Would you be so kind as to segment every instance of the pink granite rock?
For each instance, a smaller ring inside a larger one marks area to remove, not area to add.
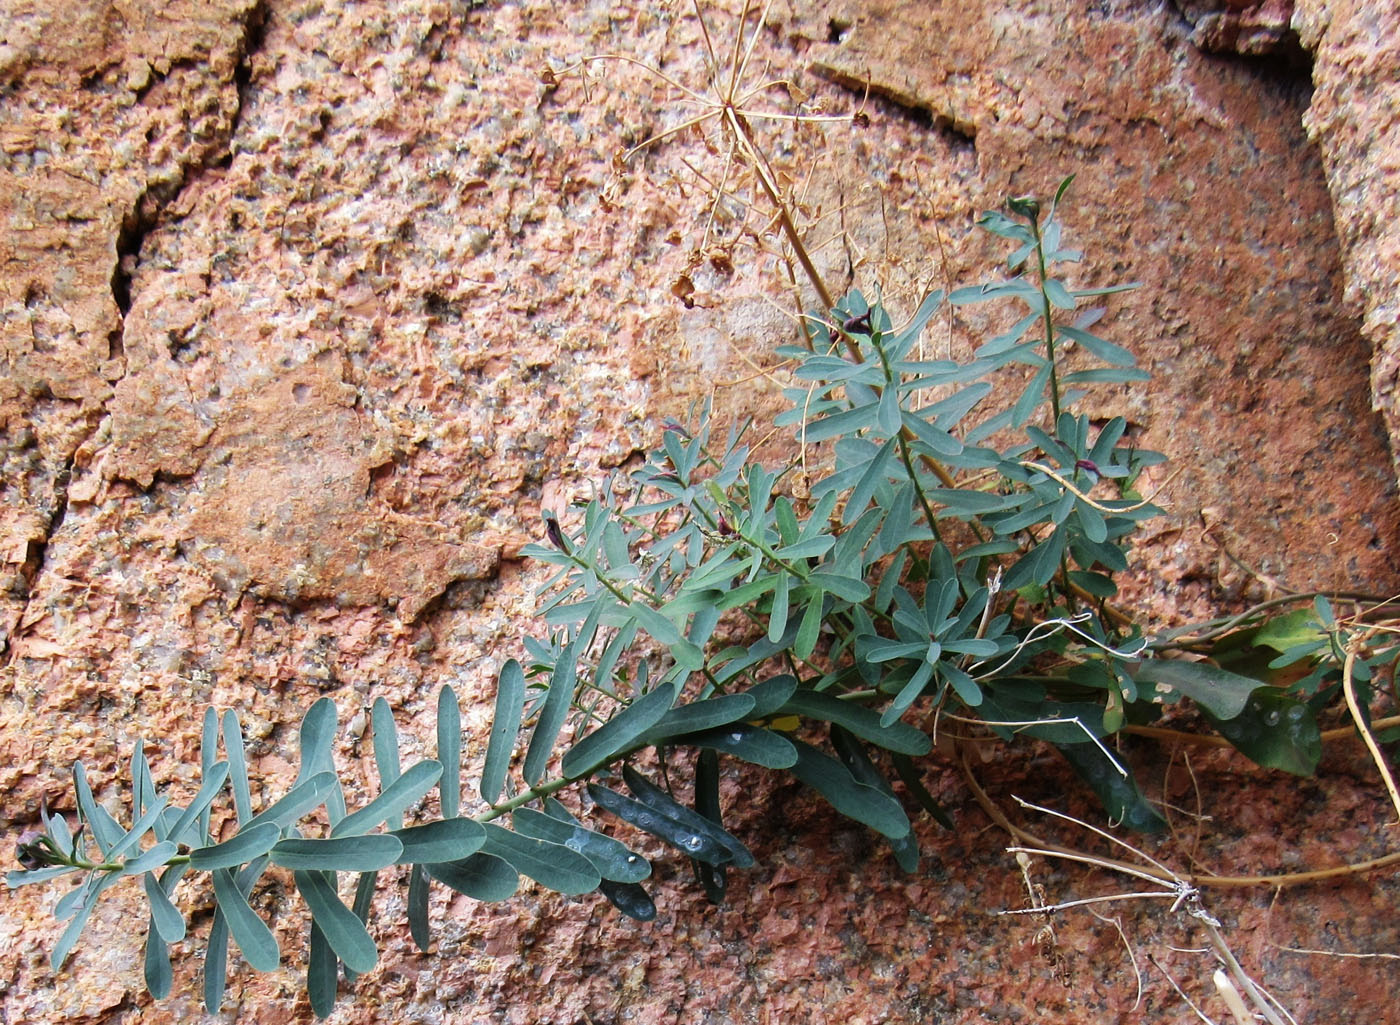
[[[131,746],[142,735],[157,778],[193,793],[203,707],[236,707],[247,732],[256,800],[280,793],[295,777],[299,715],[322,693],[340,705],[335,753],[356,804],[373,791],[365,712],[382,695],[404,724],[404,758],[430,756],[437,687],[450,682],[463,698],[467,779],[481,768],[498,665],[521,650],[543,574],[517,560],[544,507],[560,511],[657,440],[660,419],[708,396],[727,419],[775,410],[791,308],[755,212],[711,199],[692,173],[721,174],[724,136],[688,130],[620,165],[617,152],[694,114],[672,86],[630,64],[561,73],[586,54],[625,52],[696,88],[705,78],[703,39],[693,12],[644,5],[277,0],[221,4],[121,0],[56,5],[4,0],[0,32],[0,416],[6,661],[0,705],[0,816],[16,830],[33,824],[41,801],[71,814],[68,767],[78,757],[114,809]],[[1080,172],[1067,220],[1089,250],[1085,281],[1141,277],[1146,287],[1113,305],[1107,327],[1158,372],[1157,391],[1096,395],[1097,412],[1123,412],[1186,469],[1143,547],[1145,608],[1161,620],[1213,610],[1219,546],[1286,584],[1391,587],[1396,522],[1389,455],[1365,400],[1366,344],[1338,305],[1342,268],[1320,164],[1297,126],[1307,98],[1296,78],[1200,55],[1176,16],[1141,5],[1022,5],[775,6],[755,45],[754,77],[786,81],[750,102],[782,111],[855,111],[866,85],[924,113],[868,100],[865,126],[763,125],[763,142],[802,202],[832,281],[879,285],[905,310],[928,284],[985,275],[999,254],[970,228],[977,210]],[[731,904],[709,908],[681,862],[654,848],[659,921],[640,928],[592,896],[567,901],[532,888],[492,907],[434,892],[435,952],[413,951],[398,890],[376,904],[381,966],[345,989],[333,1022],[1108,1022],[1193,1020],[1161,972],[1134,973],[1147,953],[1220,1019],[1193,923],[1141,903],[1118,908],[1123,932],[1090,916],[1004,920],[991,912],[1027,903],[1026,881],[954,765],[933,757],[924,778],[958,818],[954,833],[920,822],[925,867],[901,876],[880,844],[785,779],[725,769],[726,821],[753,846],[762,867],[733,877]],[[1320,866],[1385,850],[1384,802],[1367,774],[1333,771],[1300,785],[1219,754],[1192,755],[1193,779],[1159,747],[1129,741],[1178,828],[1153,854],[1239,873]],[[55,889],[7,891],[0,909],[0,1012],[11,1022],[199,1021],[199,959],[213,898],[196,883],[178,893],[196,924],[176,950],[173,997],[157,1006],[141,991],[141,899],[117,888],[64,971],[49,971]],[[1208,894],[1239,956],[1301,1020],[1377,1020],[1399,995],[1383,970],[1287,949],[1383,950],[1395,946],[1394,881],[1382,875],[1278,898],[1268,891]],[[254,976],[235,955],[223,1021],[309,1020],[301,979],[307,921],[285,877],[273,874],[254,907],[276,927],[284,969]],[[1062,765],[1027,747],[976,769],[998,802],[1016,794],[1093,814]],[[1055,900],[1108,891],[1124,881],[1038,860],[1028,880]],[[966,352],[990,319],[940,320],[927,344]],[[811,59],[855,90],[808,73]],[[731,40],[732,11],[713,26]]]

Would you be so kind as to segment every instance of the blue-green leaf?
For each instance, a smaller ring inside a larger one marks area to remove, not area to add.
[[[186,835],[192,827],[196,825],[222,789],[227,778],[229,769],[227,762],[221,761],[210,766],[204,774],[200,788],[190,805],[186,807],[167,834],[168,838],[178,843],[196,844],[206,838],[204,829],[198,830],[198,837]]]
[[[882,727],[879,715],[872,710],[837,698],[829,694],[802,688],[795,692],[782,708],[781,712],[838,724],[865,740],[891,751],[916,756],[926,755],[932,748],[928,735],[901,721]]]
[[[334,827],[345,814],[345,801],[334,766],[333,750],[337,721],[336,706],[329,697],[323,697],[315,702],[303,718],[299,732],[301,762],[297,780],[298,784],[322,773],[330,773],[336,782],[334,788],[326,797],[327,812],[330,824]]]
[[[656,916],[656,906],[643,887],[636,883],[623,883],[605,879],[600,882],[598,889],[611,904],[624,914],[636,920],[645,922],[653,920]]]
[[[836,542],[836,538],[826,534],[823,534],[804,539],[779,549],[775,553],[779,558],[788,561],[810,558],[819,558],[825,555]]]
[[[420,951],[427,952],[431,941],[428,914],[429,883],[426,868],[421,864],[416,864],[411,868],[407,904],[407,910],[411,936]]]
[[[493,805],[499,800],[507,774],[510,760],[519,728],[524,702],[524,675],[518,660],[509,659],[500,671],[493,721],[481,781],[480,794],[486,802]]]
[[[560,731],[567,717],[574,695],[577,678],[576,651],[573,644],[569,644],[561,654],[554,668],[546,698],[536,723],[526,755],[523,772],[526,783],[532,786],[542,778]]]
[[[319,1018],[326,1018],[333,1009],[337,994],[339,979],[339,961],[323,931],[313,918],[310,931],[307,977],[308,999],[314,1014]]]
[[[224,745],[230,767],[230,773],[237,817],[240,826],[246,826],[252,818],[250,786],[247,770],[243,735],[236,711],[228,708],[221,719]]]
[[[171,858],[178,853],[177,845],[169,841],[161,841],[137,855],[126,860],[120,874],[126,876],[148,873],[167,864]]]
[[[283,830],[300,819],[308,812],[325,802],[330,809],[333,798],[341,796],[339,779],[333,771],[321,771],[296,784],[291,791],[256,815],[248,825],[253,826],[270,823]]]
[[[444,818],[450,819],[458,816],[460,801],[461,732],[460,707],[454,689],[446,684],[439,692],[437,712],[436,734],[438,759],[442,766],[442,774],[439,781],[441,810]],[[518,712],[514,722],[518,724]]]
[[[896,799],[857,781],[840,761],[800,741],[793,741],[799,757],[791,771],[796,777],[820,792],[837,811],[893,839],[908,836],[911,824]]]
[[[520,873],[528,876],[548,888],[564,894],[581,894],[596,889],[602,877],[589,859],[566,846],[515,833],[493,823],[485,823],[486,841],[482,851],[506,861]]]
[[[275,938],[266,924],[252,910],[228,868],[216,868],[212,874],[215,895],[230,932],[249,965],[258,971],[275,971],[279,964],[280,956]]]
[[[80,811],[104,859],[112,848],[121,840],[125,833],[106,811],[98,805],[93,796],[83,764],[79,761],[74,764],[73,774],[74,784]]]
[[[583,738],[563,756],[561,767],[564,777],[579,778],[635,745],[643,735],[665,717],[675,700],[677,689],[673,683],[663,683],[654,689],[636,699],[594,731]]]
[[[478,851],[485,841],[485,829],[472,819],[452,818],[397,830],[389,834],[400,842],[402,849],[396,860],[400,863],[429,863],[458,861]]]
[[[403,849],[401,842],[392,834],[352,835],[328,839],[309,839],[293,838],[281,840],[270,851],[271,863],[296,870],[317,871],[372,872],[399,862]]]
[[[963,443],[943,429],[924,417],[906,411],[903,415],[903,425],[936,455],[945,456],[955,456],[961,453],[964,447]]]
[[[1153,833],[1165,831],[1168,824],[1158,811],[1144,797],[1132,776],[1121,767],[1098,745],[1086,742],[1056,745],[1076,771],[1095,791],[1112,821],[1142,832]]]
[[[723,695],[689,703],[669,710],[640,738],[643,744],[655,744],[672,737],[710,729],[754,716],[757,702],[752,693]]]
[[[1315,716],[1307,704],[1278,689],[1264,685],[1254,692],[1242,711],[1230,720],[1221,719],[1202,707],[1207,719],[1234,747],[1261,766],[1278,769],[1304,777],[1313,775],[1322,754],[1322,739]]]
[[[833,746],[842,763],[858,783],[873,788],[891,799],[895,799],[893,788],[875,766],[868,754],[854,735],[838,726],[833,726],[830,734]],[[897,863],[904,872],[911,873],[916,870],[919,860],[919,850],[916,836],[911,828],[902,838],[887,838]]]
[[[331,948],[349,970],[362,974],[372,970],[378,962],[377,949],[363,922],[348,908],[341,901],[324,873],[313,871],[295,870],[293,874],[296,886],[310,909],[314,920]]]
[[[484,902],[496,902],[507,899],[515,893],[518,883],[518,873],[508,863],[497,857],[481,852],[477,852],[464,859],[452,862],[427,864],[423,867],[432,878],[465,895]]]
[[[383,789],[381,793],[362,809],[343,818],[331,832],[332,837],[350,836],[367,832],[385,821],[398,816],[406,809],[424,796],[437,783],[442,771],[441,763],[434,759],[426,759],[417,763]]]
[[[797,754],[791,743],[780,733],[747,724],[734,724],[721,728],[675,737],[675,743],[705,748],[710,748],[767,768],[784,769],[796,763]]]
[[[796,677],[789,674],[783,674],[763,681],[750,688],[746,693],[754,699],[755,705],[749,714],[752,719],[762,719],[778,713],[797,689],[798,683]]]
[[[643,601],[633,601],[627,607],[628,614],[636,619],[644,630],[657,641],[668,646],[673,646],[682,640],[679,629],[675,623]]]
[[[103,891],[118,882],[121,877],[115,873],[94,877],[92,882],[81,887],[85,892],[85,897],[79,904],[51,954],[50,961],[51,970],[56,971],[60,970],[80,936]]]
[[[513,815],[513,827],[522,835],[565,846],[586,858],[596,869],[602,878],[625,883],[639,882],[650,875],[651,867],[647,860],[635,854],[619,841],[607,835],[586,829],[571,816],[558,802],[551,798],[545,803],[549,813],[520,808]]]
[[[823,618],[824,593],[820,590],[813,590],[810,594],[793,646],[793,652],[798,659],[805,660],[810,658],[815,648]]]
[[[373,752],[382,789],[397,779],[401,772],[398,736],[391,708],[383,697],[378,697],[373,701],[371,723]],[[402,824],[398,821],[390,821],[391,828],[396,828]]]
[[[189,852],[189,863],[193,868],[206,871],[227,869],[244,864],[266,853],[278,842],[281,832],[279,827],[272,823],[251,824],[227,841],[214,845],[195,849]]]
[[[1244,711],[1251,695],[1263,686],[1260,681],[1221,669],[1208,663],[1165,659],[1150,659],[1142,662],[1128,673],[1136,682],[1156,685],[1144,694],[1171,701],[1181,694],[1190,697],[1216,718],[1222,720],[1233,719]]]

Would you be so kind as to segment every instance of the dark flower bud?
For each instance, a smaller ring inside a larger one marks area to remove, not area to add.
[[[1075,469],[1085,471],[1095,483],[1101,476],[1101,472],[1097,466],[1093,461],[1086,459],[1080,459],[1075,464]]]
[[[1013,198],[1007,201],[1008,208],[1014,213],[1032,220],[1038,220],[1040,209],[1040,204],[1035,198],[1026,196]]]
[[[28,831],[21,836],[16,847],[16,859],[22,868],[27,871],[59,863],[52,848],[51,843],[45,835],[36,831]]]
[[[864,334],[869,335],[872,331],[871,314],[868,309],[864,314],[847,318],[843,322],[843,330],[849,334]]]
[[[736,532],[725,516],[723,512],[718,513],[718,532],[722,535],[728,537],[733,536]]]
[[[568,543],[556,519],[551,516],[545,516],[545,528],[548,539],[553,546],[566,553],[569,551]]]

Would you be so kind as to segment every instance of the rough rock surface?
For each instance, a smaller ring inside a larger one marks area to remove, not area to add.
[[[1328,195],[1316,151],[1306,144],[1300,123],[1308,102],[1306,81],[1286,66],[1202,57],[1169,10],[1122,4],[1111,17],[1085,10],[1072,17],[1043,5],[1027,5],[1013,18],[1001,4],[861,4],[840,42],[818,50],[816,68],[856,89],[867,86],[928,117],[975,153],[974,175],[962,188],[985,207],[1010,192],[1047,192],[1069,170],[1077,174],[1066,222],[1089,255],[1084,273],[1097,283],[1136,279],[1146,286],[1115,303],[1113,327],[1156,375],[1150,392],[1102,399],[1104,411],[1124,414],[1143,429],[1147,444],[1169,453],[1195,453],[1170,497],[1178,516],[1167,529],[1212,534],[1246,565],[1291,587],[1337,586],[1343,578],[1370,579],[1385,590],[1387,551],[1396,535],[1397,509],[1385,438],[1357,379],[1365,374],[1369,349],[1339,300],[1343,283]],[[1187,546],[1171,578],[1200,575],[1199,548]],[[1280,191],[1288,196],[1286,214],[1276,205]],[[925,40],[947,40],[929,54]]]
[[[1373,347],[1372,387],[1375,406],[1382,414],[1393,441],[1400,435],[1400,184],[1400,10],[1393,3],[1352,0],[1300,1],[1293,21],[1305,46],[1313,53],[1315,90],[1305,123],[1323,156],[1346,267],[1346,301]]]
[[[695,114],[670,86],[632,65],[541,77],[591,53],[624,52],[700,88],[705,47],[693,12],[650,5],[273,0],[237,2],[0,0],[0,408],[4,672],[0,714],[2,817],[14,829],[33,823],[41,800],[68,811],[67,766],[81,757],[108,802],[135,738],[146,735],[156,776],[192,786],[203,706],[236,707],[251,737],[251,771],[260,792],[279,793],[294,776],[297,719],[321,693],[341,706],[340,765],[367,789],[364,708],[383,695],[407,724],[406,759],[429,752],[436,688],[451,682],[464,698],[468,776],[483,754],[496,666],[519,651],[541,576],[515,557],[539,522],[657,439],[658,419],[710,394],[727,417],[772,412],[790,321],[741,203],[710,203],[691,170],[720,175],[724,137],[685,130],[622,166],[616,153]],[[823,265],[910,306],[926,283],[982,276],[997,253],[969,229],[976,211],[1079,171],[1068,219],[1089,252],[1085,281],[1140,277],[1148,287],[1114,304],[1107,326],[1158,373],[1149,396],[1096,395],[1187,468],[1168,496],[1177,513],[1144,541],[1142,587],[1163,620],[1210,610],[1220,549],[1291,586],[1393,587],[1396,516],[1389,457],[1365,396],[1366,343],[1337,306],[1344,278],[1320,161],[1299,128],[1308,90],[1293,73],[1201,56],[1175,12],[1148,4],[867,5],[774,13],[756,41],[754,75],[790,82],[752,101],[782,110],[855,110],[861,94],[808,73],[808,61],[922,112],[869,100],[867,127],[773,124],[763,137],[804,198]],[[726,776],[725,806],[762,866],[734,880],[730,905],[710,909],[677,862],[657,853],[659,922],[638,928],[591,897],[564,901],[533,890],[493,908],[435,896],[436,953],[412,952],[398,895],[381,898],[381,967],[346,991],[334,1022],[1194,1021],[1162,971],[1223,1019],[1192,923],[1141,903],[1121,906],[1121,929],[1071,912],[1053,924],[988,914],[1026,904],[1026,884],[954,767],[931,761],[926,780],[959,820],[955,834],[921,823],[927,867],[906,878],[865,831],[839,823],[799,789],[758,776]],[[1193,778],[1148,744],[1180,831],[1153,853],[1230,872],[1319,867],[1388,850],[1384,805],[1363,762],[1333,764],[1315,781],[1282,780],[1219,754],[1192,757]],[[1395,883],[1383,876],[1301,893],[1208,894],[1238,955],[1302,1021],[1381,1020],[1400,994],[1383,965],[1282,949],[1395,950]],[[49,972],[54,891],[32,887],[0,903],[0,1009],[8,1022],[194,1022],[209,893],[190,890],[196,939],[177,949],[175,996],[157,1006],[143,993],[135,895],[117,890],[64,972]],[[235,960],[225,1021],[309,1020],[299,973],[306,927],[285,884],[258,896],[278,927],[286,969],[256,977]],[[1060,765],[1020,754],[977,770],[999,801],[1013,793],[1091,814]],[[1122,885],[1075,868],[1037,861],[1030,881],[1064,900]],[[968,316],[941,327],[929,343],[964,352],[992,322]],[[1371,237],[1336,200],[1353,265]],[[719,12],[712,27],[731,40],[734,12]],[[1338,125],[1362,124],[1337,92]]]

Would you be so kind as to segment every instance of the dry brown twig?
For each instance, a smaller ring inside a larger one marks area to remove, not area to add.
[[[1041,914],[1102,903],[1136,899],[1171,899],[1173,912],[1182,911],[1205,931],[1211,947],[1225,970],[1215,972],[1217,988],[1236,1016],[1244,1009],[1243,998],[1247,997],[1256,1014],[1271,1025],[1296,1025],[1295,1020],[1246,973],[1224,939],[1219,922],[1205,907],[1197,887],[1163,863],[1108,832],[1072,816],[1016,798],[1022,808],[1077,825],[1131,854],[1149,867],[1146,871],[1141,865],[1048,846],[1014,846],[1006,849],[1018,857],[1056,857],[1104,868],[1158,885],[1159,889],[1112,894],[1023,909],[1003,910],[998,915]],[[1254,1020],[1246,1010],[1242,1021]]]

